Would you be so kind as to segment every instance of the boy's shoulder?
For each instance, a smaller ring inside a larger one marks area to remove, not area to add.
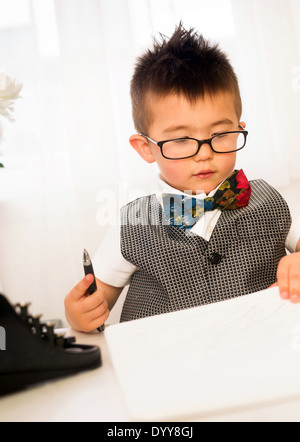
[[[250,180],[249,182],[251,186],[252,193],[260,193],[262,192],[267,195],[269,194],[272,195],[276,195],[282,198],[283,198],[279,191],[263,179],[253,179],[255,180]]]
[[[150,194],[139,197],[129,202],[122,206],[120,210],[123,211],[127,209],[125,208],[139,207],[143,207],[148,204],[150,203],[153,204],[158,203],[158,199],[156,194],[154,193],[150,193]]]
[[[264,180],[262,179],[249,180],[251,187],[251,196],[249,202],[249,208],[256,208],[261,207],[264,211],[267,207],[272,208],[272,210],[279,213],[283,210],[289,213],[289,208],[287,202],[278,190]]]
[[[131,225],[137,225],[140,221],[142,225],[147,225],[149,221],[149,215],[151,218],[155,218],[159,217],[160,208],[161,208],[159,201],[156,194],[154,193],[139,197],[134,200],[129,202],[123,206],[120,210],[121,220],[121,225],[126,225],[129,221]]]

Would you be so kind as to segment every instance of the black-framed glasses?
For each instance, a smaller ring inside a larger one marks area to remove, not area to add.
[[[143,134],[139,134],[158,146],[160,147],[162,156],[167,159],[177,160],[189,158],[195,156],[199,151],[203,144],[208,144],[215,153],[231,153],[239,151],[245,146],[247,138],[248,131],[242,130],[234,131],[219,133],[208,139],[203,140],[187,137],[161,141],[158,142]]]

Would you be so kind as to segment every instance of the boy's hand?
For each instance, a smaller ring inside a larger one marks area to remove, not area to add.
[[[108,305],[103,288],[100,288],[91,295],[86,291],[93,281],[93,275],[88,274],[72,289],[65,299],[65,312],[67,321],[74,330],[86,332],[90,332],[96,329],[106,321],[109,315]]]
[[[300,252],[296,252],[282,258],[279,263],[277,271],[277,283],[272,286],[278,285],[280,290],[280,294],[281,298],[287,300],[288,298],[291,302],[296,303],[300,302]]]

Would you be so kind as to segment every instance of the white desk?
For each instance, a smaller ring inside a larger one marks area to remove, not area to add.
[[[103,334],[88,334],[78,333],[68,329],[67,335],[76,337],[77,343],[98,344],[101,350],[103,364],[100,368],[82,373],[73,376],[34,387],[26,391],[13,394],[0,399],[0,422],[28,422],[83,421],[119,422],[132,420],[127,411],[114,373]],[[276,404],[259,406],[242,410],[214,415],[199,419],[195,415],[188,421],[206,421],[219,422],[223,421],[238,422],[255,422],[300,421],[300,398],[298,399]]]

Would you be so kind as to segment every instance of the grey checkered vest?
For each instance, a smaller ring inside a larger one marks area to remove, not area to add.
[[[121,316],[121,322],[211,303],[259,291],[268,287],[276,281],[276,273],[279,260],[286,254],[285,241],[291,225],[291,217],[287,204],[280,194],[263,180],[255,180],[251,182],[252,192],[248,206],[237,210],[224,210],[220,216],[209,241],[197,235],[174,226],[166,225],[161,206],[155,195],[139,198],[121,209],[121,252],[125,259],[134,264],[138,269],[132,276]]]

